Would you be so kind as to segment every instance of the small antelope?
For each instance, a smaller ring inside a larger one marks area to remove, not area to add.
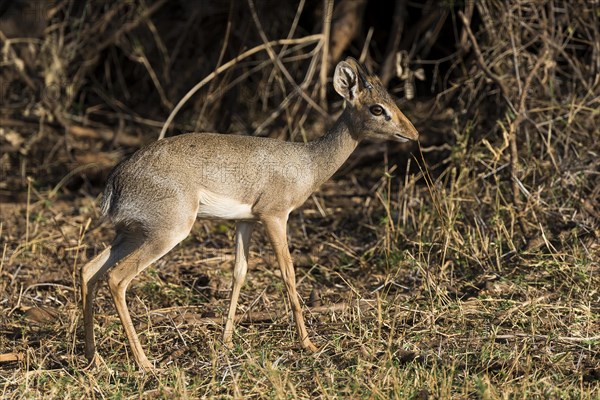
[[[364,137],[371,136],[402,141],[417,140],[418,133],[406,116],[401,112],[378,78],[369,74],[355,59],[349,58],[336,65],[333,81],[335,89],[345,100],[347,106],[330,131],[317,140],[306,143],[288,142],[267,138],[209,133],[189,133],[157,141],[138,151],[122,162],[112,171],[103,194],[101,211],[109,217],[116,229],[116,237],[110,246],[81,268],[81,280],[86,356],[92,363],[95,359],[95,343],[93,327],[93,303],[97,281],[108,271],[109,288],[136,362],[145,371],[153,368],[142,348],[126,303],[126,290],[133,278],[187,237],[196,218],[236,220],[235,260],[231,298],[223,335],[224,344],[231,347],[235,314],[240,291],[246,277],[250,238],[256,223],[261,221],[269,238],[282,274],[302,348],[314,352],[318,350],[309,338],[296,288],[295,274],[287,240],[286,229],[289,213],[303,204],[307,198],[341,166]]]

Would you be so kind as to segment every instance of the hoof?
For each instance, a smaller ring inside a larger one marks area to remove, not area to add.
[[[312,342],[308,341],[304,343],[302,343],[302,348],[312,353],[316,353],[318,350],[318,349]]]

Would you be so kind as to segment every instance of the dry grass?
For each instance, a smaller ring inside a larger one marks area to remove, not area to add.
[[[2,393],[5,398],[114,397],[165,397],[348,398],[425,398],[506,397],[597,398],[600,331],[598,300],[600,283],[596,245],[567,234],[560,252],[550,242],[513,256],[509,244],[487,243],[470,216],[457,211],[472,208],[473,185],[457,174],[453,193],[439,193],[436,210],[427,208],[432,195],[410,174],[401,186],[399,177],[387,178],[380,168],[381,183],[373,192],[363,187],[358,196],[349,180],[330,182],[318,196],[328,216],[323,219],[311,201],[291,219],[292,245],[304,300],[316,287],[324,305],[345,302],[352,306],[345,310],[308,316],[309,328],[321,350],[314,356],[298,350],[282,287],[262,232],[256,232],[248,282],[243,291],[242,310],[272,314],[272,320],[238,325],[233,352],[220,345],[221,324],[198,318],[225,315],[232,263],[229,257],[233,234],[227,225],[198,223],[192,236],[134,282],[128,300],[146,348],[163,369],[155,376],[137,372],[106,287],[100,289],[96,330],[103,364],[94,370],[85,370],[76,277],[78,267],[110,241],[111,234],[104,226],[88,229],[95,212],[93,199],[76,199],[71,202],[52,201],[34,194],[28,207],[20,205],[4,209],[2,233],[6,249],[2,261],[3,289],[0,347],[22,357],[20,362],[2,363]],[[498,217],[487,222],[488,229],[502,233],[515,229]],[[357,182],[375,173],[358,171]],[[30,215],[28,227],[22,223],[25,213]],[[401,230],[394,225],[404,219]]]
[[[105,284],[97,296],[96,333],[102,365],[87,370],[83,352],[78,269],[112,240],[112,228],[98,221],[97,197],[107,170],[121,155],[122,148],[132,149],[157,137],[161,123],[194,82],[210,78],[175,119],[175,129],[219,129],[221,119],[230,121],[225,129],[298,138],[313,137],[328,120],[306,102],[322,93],[323,42],[292,23],[302,14],[302,5],[274,10],[276,23],[263,27],[237,9],[225,9],[220,2],[209,2],[201,15],[191,15],[169,35],[160,36],[172,15],[169,10],[152,20],[143,18],[159,3],[111,2],[82,16],[78,7],[68,9],[85,29],[75,36],[72,25],[57,23],[43,39],[26,43],[40,51],[36,68],[14,69],[15,83],[0,87],[9,101],[23,89],[34,97],[22,113],[2,109],[0,172],[0,398],[458,398],[500,398],[600,399],[600,146],[596,129],[600,124],[600,56],[597,6],[547,0],[539,2],[488,0],[438,8],[440,25],[455,29],[457,48],[445,61],[428,61],[423,49],[444,45],[441,34],[408,23],[404,33],[430,39],[420,42],[411,67],[435,65],[435,74],[426,81],[436,92],[435,99],[420,98],[406,108],[423,135],[422,148],[366,142],[345,168],[290,218],[290,241],[310,333],[321,350],[315,356],[299,350],[279,273],[261,228],[254,234],[248,278],[239,303],[245,321],[237,325],[232,351],[220,344],[232,272],[233,225],[198,221],[189,237],[133,282],[128,293],[129,306],[147,353],[161,369],[155,374],[138,373]],[[106,59],[73,48],[92,49],[95,41],[106,46]],[[196,56],[191,42],[207,55],[205,64],[185,69]],[[154,98],[146,115],[133,105],[144,96]],[[20,56],[18,42],[3,60],[9,66]],[[190,28],[208,18],[207,39]],[[60,91],[48,98],[35,86],[53,85]],[[235,58],[256,47],[262,50],[243,60]],[[269,6],[256,1],[261,16]],[[136,60],[136,68],[123,68],[129,60]],[[341,106],[334,102],[326,105],[334,112]],[[383,57],[367,56],[370,65]],[[281,45],[267,54],[274,40]],[[272,52],[282,55],[279,65]],[[370,53],[366,42],[360,52]]]

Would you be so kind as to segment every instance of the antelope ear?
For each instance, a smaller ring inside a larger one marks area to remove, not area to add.
[[[358,90],[358,78],[356,69],[352,65],[345,61],[341,61],[336,66],[333,79],[333,84],[336,91],[339,94],[346,100],[353,104]]]

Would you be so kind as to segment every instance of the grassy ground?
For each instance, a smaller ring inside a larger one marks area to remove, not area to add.
[[[344,55],[364,56],[366,64],[381,75],[403,56],[405,64],[388,83],[391,92],[404,99],[400,106],[421,132],[421,147],[365,143],[356,158],[290,217],[290,243],[309,331],[320,351],[311,355],[299,349],[279,272],[261,227],[254,234],[248,278],[241,296],[233,350],[220,343],[232,276],[233,225],[198,221],[189,237],[131,283],[127,300],[145,351],[160,369],[152,375],[138,372],[104,281],[96,301],[95,332],[102,361],[96,368],[85,368],[78,269],[113,240],[112,228],[98,220],[98,196],[109,168],[124,154],[155,138],[174,105],[199,81],[207,83],[178,115],[169,134],[195,129],[299,139],[317,137],[321,126],[331,122],[322,116],[341,110],[340,99],[331,92],[328,45],[345,27],[334,17],[329,31],[319,10],[332,2],[240,2],[204,1],[197,10],[186,2],[112,0],[103,2],[59,2],[54,6],[12,11],[12,16],[34,18],[45,28],[25,39],[0,37],[3,48],[0,93],[0,399],[159,398],[600,399],[600,101],[599,4],[558,0],[370,2],[363,16],[347,14],[351,26],[364,26],[341,47]],[[275,46],[287,75],[266,50],[265,40],[291,39]],[[307,106],[306,95],[329,111]],[[396,29],[405,10],[404,31]],[[257,3],[257,18],[247,17]],[[229,68],[216,77],[216,66]]]
[[[248,279],[242,293],[240,313],[255,317],[237,325],[232,351],[219,343],[231,280],[233,231],[230,224],[198,222],[191,236],[133,282],[128,294],[130,308],[147,353],[161,369],[155,374],[143,374],[137,370],[105,284],[101,286],[97,299],[96,332],[102,364],[87,370],[83,353],[78,268],[110,242],[113,233],[107,224],[98,225],[96,199],[89,196],[69,197],[37,189],[33,179],[24,203],[2,204],[1,235],[3,250],[1,262],[0,353],[20,360],[0,362],[0,393],[2,398],[370,398],[560,398],[587,399],[600,398],[600,278],[598,234],[567,225],[540,234],[524,247],[513,241],[518,226],[512,206],[502,198],[503,183],[497,177],[450,165],[434,182],[425,179],[413,161],[406,172],[380,162],[327,183],[290,221],[291,243],[310,333],[321,350],[315,356],[298,349],[283,285],[261,228],[254,233]]]

